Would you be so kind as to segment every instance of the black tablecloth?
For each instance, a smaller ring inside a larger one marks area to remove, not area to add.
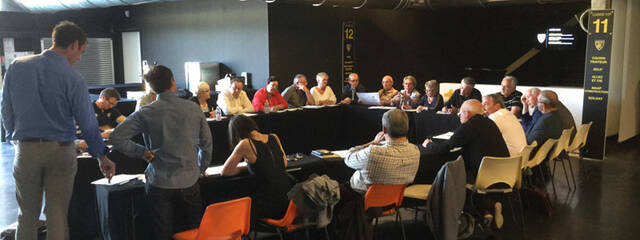
[[[277,113],[261,114],[253,117],[261,131],[265,133],[274,133],[278,135],[282,143],[284,149],[288,154],[299,153],[309,154],[313,149],[345,149],[371,141],[382,128],[381,120],[383,115],[387,110],[381,109],[368,109],[368,106],[358,105],[340,105],[340,106],[315,109],[307,109]],[[407,112],[409,119],[409,142],[416,144],[422,143],[426,137],[441,134],[456,129],[460,124],[459,119],[456,115],[444,114],[439,114],[429,111],[419,113]],[[222,165],[232,150],[229,141],[228,128],[229,118],[219,121],[210,121],[209,125],[212,133],[214,145],[212,166]]]
[[[333,150],[344,149],[371,141],[377,132],[381,131],[381,118],[386,110],[372,109],[358,105],[342,105],[342,106],[264,114],[251,117],[256,121],[262,133],[277,133],[287,154],[300,153],[308,154],[314,149],[324,148]],[[73,239],[94,239],[96,234],[100,232],[101,237],[107,239],[129,239],[134,229],[144,229],[143,218],[132,218],[142,214],[144,206],[142,186],[134,184],[122,186],[108,187],[101,186],[95,187],[88,183],[101,178],[96,159],[78,161],[78,172],[70,209],[69,221]],[[233,177],[209,177],[199,179],[204,206],[213,203],[247,196],[252,190],[254,178],[247,174]],[[446,115],[429,112],[407,112],[410,120],[409,142],[420,144],[426,137],[452,131],[460,125],[457,115]],[[290,162],[287,169],[293,175],[301,181],[306,179],[311,173],[325,174],[340,182],[346,182],[354,171],[344,164],[343,159],[318,159],[314,157],[307,157],[298,161]],[[214,144],[212,166],[222,165],[231,151],[227,131],[229,118],[223,120],[209,122]],[[458,153],[450,153],[437,155],[422,153],[419,170],[415,180],[416,183],[430,183],[444,162],[456,159]],[[142,173],[147,164],[143,161],[138,159],[130,159],[114,151],[109,157],[117,163],[117,173]],[[136,234],[138,239],[145,239],[145,231],[138,230]],[[96,192],[99,204],[96,208]]]

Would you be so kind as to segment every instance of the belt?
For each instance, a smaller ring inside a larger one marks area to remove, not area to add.
[[[41,138],[27,138],[25,139],[21,139],[17,141],[22,142],[52,142],[56,140],[53,140]]]
[[[24,142],[39,143],[52,142],[56,142],[61,146],[66,146],[73,143],[73,141],[59,141],[47,139],[41,138],[27,138],[23,139],[17,140],[17,142]]]

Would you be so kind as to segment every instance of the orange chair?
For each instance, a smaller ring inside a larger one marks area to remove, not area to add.
[[[212,204],[207,207],[199,227],[198,229],[194,229],[179,233],[173,235],[174,240],[208,240],[221,239],[230,240],[241,239],[245,236],[248,236],[250,225],[251,198],[247,197],[242,198],[229,201]]]
[[[300,215],[294,202],[290,200],[288,207],[284,216],[280,219],[269,219],[267,218],[261,219],[261,222],[274,227],[278,233],[281,240],[285,239],[284,238],[284,233],[296,230],[305,227],[313,225],[311,224],[293,224],[293,221]],[[324,228],[326,240],[330,239],[329,238],[328,233],[326,227]],[[307,230],[306,235],[307,239],[309,239],[309,234]],[[253,239],[257,239],[256,234]],[[258,233],[254,231],[254,234]]]
[[[372,184],[368,189],[364,197],[364,209],[366,213],[370,208],[381,208],[381,214],[375,215],[375,219],[374,230],[377,223],[379,217],[385,215],[396,214],[396,224],[399,221],[402,231],[403,239],[407,240],[404,227],[401,216],[398,211],[399,207],[401,206],[405,189],[407,185],[406,184],[396,185],[392,185]]]

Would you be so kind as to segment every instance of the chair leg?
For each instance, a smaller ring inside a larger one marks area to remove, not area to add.
[[[517,224],[517,221],[515,212],[513,207],[512,200],[511,196],[508,196],[506,197],[510,207],[512,214],[512,216],[514,224]]]
[[[525,217],[522,204],[522,198],[520,194],[520,192],[516,191],[516,195],[518,196],[520,212],[521,216],[521,223],[522,239],[524,240],[525,238]]]
[[[310,240],[309,227],[305,227],[305,235],[307,240]]]
[[[554,183],[555,177],[555,171],[557,162],[554,158],[553,172],[551,174],[551,181],[554,193],[555,194],[556,194],[555,181]]]
[[[418,206],[415,206],[414,209],[415,210],[414,217],[414,224],[417,225],[418,210]]]
[[[284,240],[284,235],[282,231],[278,228],[276,228],[277,232],[279,235],[280,240]]]
[[[330,240],[330,239],[327,227],[325,225],[324,229],[325,237],[326,240]]]
[[[398,208],[397,210],[396,208],[396,215],[399,220],[399,223],[401,228],[403,239],[404,240],[406,240],[406,235],[404,225],[402,221],[401,215]]]
[[[571,190],[571,188],[569,180],[568,175],[564,161],[564,158],[561,163],[562,163],[563,170],[565,174],[565,177],[569,190]]]
[[[574,186],[574,190],[578,189],[577,188],[577,186],[574,174],[572,165],[570,157],[567,158],[568,162],[570,170],[570,171],[572,178]]]

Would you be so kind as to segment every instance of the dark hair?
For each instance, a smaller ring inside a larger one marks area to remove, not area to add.
[[[110,98],[114,98],[119,101],[121,98],[120,94],[119,93],[116,89],[112,88],[106,88],[100,92],[100,97],[105,97],[106,100],[109,100]]]
[[[232,117],[229,123],[228,130],[230,145],[232,149],[239,143],[242,139],[249,138],[252,131],[254,130],[259,131],[258,127],[254,120],[244,115],[240,114],[241,115],[236,115]]]
[[[67,48],[76,41],[78,41],[79,46],[84,45],[87,41],[87,34],[79,26],[72,22],[68,21],[61,21],[54,27],[52,33],[52,37],[53,45],[58,47]]]
[[[148,82],[151,87],[155,93],[159,94],[171,88],[171,80],[173,76],[172,71],[168,68],[162,65],[156,65],[151,68],[144,76],[145,81]]]
[[[243,84],[244,87],[244,78],[242,77],[235,77],[232,79],[232,83],[237,82],[239,82]]]
[[[266,84],[270,84],[268,83],[275,81],[279,81],[277,77],[275,76],[271,76],[267,79]]]

